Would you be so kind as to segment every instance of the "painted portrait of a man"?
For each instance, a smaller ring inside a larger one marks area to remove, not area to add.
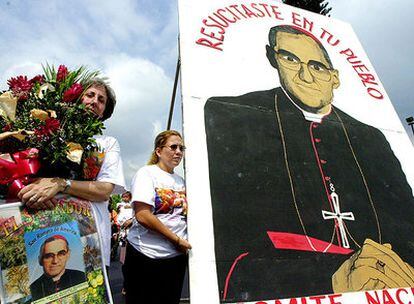
[[[309,32],[293,26],[279,25],[269,29],[269,42],[266,46],[267,59],[279,76],[280,86],[270,90],[252,92],[239,96],[210,97],[204,108],[217,271],[221,301],[251,301],[374,289],[414,286],[414,258],[411,237],[414,233],[414,202],[413,193],[399,162],[381,131],[361,122],[335,107],[335,91],[341,87],[341,76],[321,42]],[[350,103],[354,92],[349,92]]]
[[[85,273],[81,271],[66,268],[66,264],[70,258],[71,253],[69,244],[67,239],[62,235],[57,234],[46,239],[41,246],[39,252],[38,261],[43,270],[43,274],[30,285],[30,289],[32,294],[32,300],[37,300],[58,292],[86,281]]]

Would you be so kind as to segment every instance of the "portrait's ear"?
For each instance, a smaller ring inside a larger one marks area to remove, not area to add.
[[[276,62],[275,54],[274,50],[268,45],[266,45],[266,55],[271,65],[276,69],[278,69],[277,60]]]
[[[336,89],[340,86],[339,71],[335,69],[332,72],[332,85],[334,89]]]
[[[41,255],[38,256],[38,261],[40,266],[43,266],[43,262],[41,261],[43,260]]]

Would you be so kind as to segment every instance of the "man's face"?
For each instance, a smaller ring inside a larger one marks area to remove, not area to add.
[[[330,105],[333,99],[333,90],[339,87],[339,82],[338,71],[331,68],[318,44],[310,37],[303,34],[297,34],[282,32],[276,33],[276,45],[274,49],[278,67],[281,84],[295,102],[305,110],[315,113],[327,113],[330,109]]]
[[[70,256],[70,253],[64,240],[57,239],[47,243],[46,244],[43,251],[42,261],[43,265],[44,273],[50,277],[54,277],[63,274],[64,270],[65,270],[66,264]]]
[[[102,118],[104,113],[107,101],[107,96],[105,88],[102,86],[98,86],[94,85],[87,89],[81,99],[82,103],[86,105],[86,107],[93,111],[96,115]]]

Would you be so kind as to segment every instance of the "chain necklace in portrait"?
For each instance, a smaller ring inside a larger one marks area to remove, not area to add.
[[[334,212],[322,211],[324,219],[335,219],[333,229],[332,236],[330,242],[322,252],[326,252],[333,243],[336,229],[339,228],[342,238],[342,245],[344,245],[344,240],[347,244],[346,234],[349,236],[357,247],[361,249],[361,246],[355,239],[342,221],[343,219],[348,220],[353,219],[353,214],[350,212],[344,213],[340,213],[338,196],[335,191],[335,187],[329,179],[329,186],[331,193],[330,201],[333,200],[336,204],[334,207]],[[317,251],[308,234],[297,203],[296,193],[291,171],[291,167],[289,162],[288,151],[278,105],[277,94],[275,96],[275,107],[276,117],[282,143],[285,167],[288,175],[290,186],[292,201],[302,229],[308,243],[313,251]],[[365,177],[362,169],[358,161],[351,143],[348,133],[342,120],[335,110],[336,109],[332,108],[333,113],[339,121],[349,149],[350,150],[363,182],[368,199],[375,218],[378,234],[379,243],[382,243],[382,239],[380,225],[376,209]],[[343,247],[349,248],[349,245]],[[324,215],[327,214],[331,217],[326,216]],[[340,217],[346,214],[343,218]]]

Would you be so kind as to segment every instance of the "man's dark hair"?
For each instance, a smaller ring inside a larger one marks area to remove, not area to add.
[[[334,69],[331,61],[329,55],[324,47],[318,39],[311,34],[302,29],[301,28],[287,25],[277,25],[279,26],[272,27],[269,31],[268,37],[269,41],[269,45],[266,46],[267,56],[272,65],[277,69],[277,64],[274,55],[274,48],[276,45],[276,40],[277,42],[276,36],[278,32],[282,32],[299,35],[305,35],[313,39],[317,44],[321,50],[325,58],[329,65],[329,68]]]

